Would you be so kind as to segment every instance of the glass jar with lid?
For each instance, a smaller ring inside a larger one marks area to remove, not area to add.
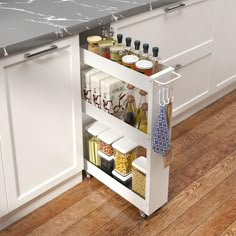
[[[110,48],[113,44],[113,40],[107,39],[109,40],[103,40],[99,41],[98,45],[99,49],[99,55],[108,59],[110,59]]]
[[[145,60],[140,60],[135,63],[136,71],[137,71],[144,74],[148,76],[151,76],[153,71],[153,63],[151,61]]]
[[[135,55],[126,55],[122,57],[122,65],[123,65],[131,69],[135,69],[135,63],[140,59]]]
[[[99,36],[91,36],[87,38],[88,46],[88,50],[97,54],[99,54],[99,48],[98,43],[103,39]]]

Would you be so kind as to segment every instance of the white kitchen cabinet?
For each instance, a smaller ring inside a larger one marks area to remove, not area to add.
[[[226,86],[230,85],[231,83],[236,82],[236,62],[235,58],[236,52],[236,44],[235,46],[236,38],[236,16],[235,12],[236,6],[236,2],[233,0],[226,0],[228,1],[220,0],[216,0],[217,6],[215,14],[215,20],[214,43],[214,50],[212,68],[212,79],[211,84],[213,90],[220,90]]]
[[[9,211],[13,210],[36,197],[79,172],[83,169],[82,121],[81,101],[80,90],[80,73],[79,40],[78,36],[56,42],[55,44],[46,46],[33,50],[27,54],[21,54],[0,60],[0,115],[1,119],[0,126],[0,132],[2,135],[2,148],[4,151],[3,160]]]
[[[3,161],[2,157],[3,153],[1,146],[1,136],[0,139],[0,217],[1,217],[8,213],[8,208],[6,192],[5,180],[4,176]]]

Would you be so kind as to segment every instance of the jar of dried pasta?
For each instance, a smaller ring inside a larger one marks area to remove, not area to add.
[[[140,157],[133,161],[132,166],[132,177],[133,175],[132,182],[132,190],[140,196],[144,198],[145,198],[146,180],[146,164],[147,160],[145,157],[141,156]]]
[[[137,147],[138,145],[134,142],[126,137],[125,137],[112,144],[114,149],[115,163],[115,171],[116,171],[123,176],[126,176],[131,173],[132,169],[132,163],[137,157]]]

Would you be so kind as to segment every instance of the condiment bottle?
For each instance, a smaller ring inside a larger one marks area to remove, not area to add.
[[[113,46],[110,47],[110,54],[111,52],[110,56],[111,60],[112,60],[116,62],[121,63],[122,59],[122,58],[125,54],[125,46],[122,42],[123,38],[123,35],[122,34],[118,34],[117,37],[117,43]]]
[[[109,34],[108,36],[107,30],[105,25],[103,25],[101,30],[101,34],[102,40],[106,40],[109,39]]]
[[[148,76],[151,76],[152,75],[153,67],[153,63],[151,61],[145,60],[140,60],[135,63],[136,71],[137,71],[144,74]]]
[[[140,55],[140,60],[148,60],[149,54],[148,55],[149,48],[149,44],[145,43],[143,45],[143,51]]]
[[[146,98],[147,92],[143,90],[141,90],[139,91],[140,97],[140,98],[136,114],[136,120],[137,128],[139,128],[140,123],[141,119],[142,109],[142,104],[146,103]]]
[[[88,46],[88,50],[97,54],[99,54],[99,48],[98,44],[100,40],[101,42],[102,38],[99,36],[91,36],[87,38]]]
[[[124,122],[127,123],[132,126],[135,127],[136,123],[136,107],[134,93],[133,89],[135,88],[134,86],[129,84],[127,87],[128,88],[127,97],[127,102],[124,114]]]
[[[125,48],[125,45],[122,43],[123,39],[123,35],[121,34],[117,34],[117,41],[116,45],[118,46],[122,46],[122,48]]]
[[[122,57],[122,64],[127,67],[131,69],[135,69],[135,63],[140,59],[135,55],[126,55]]]
[[[148,107],[148,103],[143,103],[141,109],[141,118],[138,129],[143,132],[146,133],[147,133],[147,117]]]
[[[133,50],[131,47],[131,53],[139,57],[140,57],[140,52],[141,54],[140,49],[140,43],[142,43],[138,40],[135,40],[134,43],[135,47]]]
[[[125,41],[126,40],[125,54],[127,55],[130,55],[131,53],[131,41],[132,41],[131,37],[126,37]]]
[[[153,53],[153,55],[149,57],[149,60],[153,62],[153,74],[158,72],[160,71],[160,67],[159,62],[160,58],[158,56],[159,52],[159,48],[157,47],[153,47],[152,51]]]

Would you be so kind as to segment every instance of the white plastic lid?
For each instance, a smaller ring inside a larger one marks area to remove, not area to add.
[[[117,141],[112,144],[112,147],[117,150],[124,154],[125,154],[137,147],[138,145],[134,142],[126,137],[124,137]]]
[[[135,64],[135,66],[139,69],[145,69],[143,70],[148,69],[154,68],[153,67],[153,63],[151,61],[145,60],[139,60],[141,61],[137,61]]]
[[[114,155],[110,156],[106,155],[106,154],[99,150],[98,153],[98,155],[108,161],[112,161],[114,159]]]
[[[113,143],[123,137],[124,136],[120,134],[111,129],[107,129],[109,130],[106,130],[98,135],[98,138],[102,141],[109,145]]]
[[[136,63],[139,59],[137,56],[133,55],[127,55],[122,57],[122,62],[126,63],[127,64],[132,64]]]
[[[140,157],[136,159],[132,162],[132,166],[139,170],[140,171],[144,174],[146,175],[146,165],[147,159],[145,157],[141,156]]]
[[[119,179],[123,182],[125,182],[131,179],[132,177],[132,173],[128,174],[127,176],[123,176],[116,171],[114,169],[112,172],[112,176],[113,175]]]
[[[90,125],[87,129],[88,132],[94,136],[96,136],[105,130],[109,128],[108,127],[98,121],[96,121]]]

